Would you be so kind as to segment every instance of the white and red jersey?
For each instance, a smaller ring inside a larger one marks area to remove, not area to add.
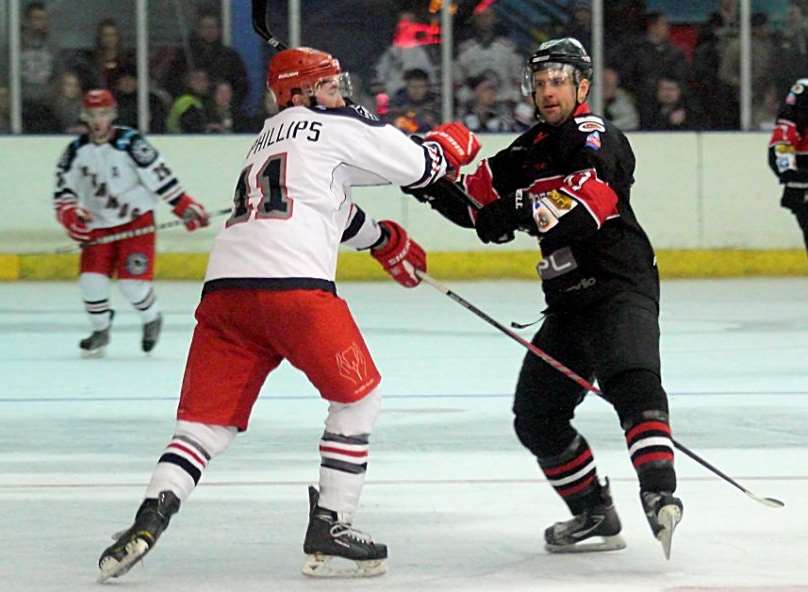
[[[109,140],[102,144],[94,144],[85,133],[70,143],[59,160],[56,171],[56,186],[54,192],[54,207],[58,210],[76,205],[91,213],[91,218],[87,223],[88,229],[100,229],[113,227],[128,223],[145,213],[154,210],[159,198],[172,205],[183,195],[183,190],[177,178],[154,147],[134,129],[115,126]]]
[[[206,283],[214,281],[220,286],[239,282],[228,281],[251,279],[250,285],[318,286],[331,284],[335,278],[338,248],[344,236],[356,248],[368,248],[380,233],[374,222],[359,213],[351,200],[351,187],[392,183],[404,187],[423,187],[446,173],[446,161],[441,147],[431,141],[418,145],[395,127],[380,122],[357,106],[344,108],[290,107],[268,119],[249,151],[236,185],[234,213],[214,240],[206,275]]]

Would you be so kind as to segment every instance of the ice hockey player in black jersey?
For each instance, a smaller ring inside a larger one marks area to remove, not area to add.
[[[525,95],[532,95],[540,121],[503,150],[482,162],[474,173],[460,177],[457,181],[474,203],[457,204],[455,192],[441,184],[417,195],[455,223],[475,229],[483,243],[512,241],[516,230],[537,236],[543,256],[538,267],[548,307],[533,343],[590,381],[595,379],[617,412],[640,484],[640,498],[654,536],[662,542],[665,557],[669,557],[673,530],[682,518],[683,505],[675,495],[676,481],[667,396],[661,384],[659,345],[659,281],[654,252],[629,203],[636,159],[626,138],[618,128],[591,112],[586,102],[592,73],[591,60],[580,43],[571,37],[544,42],[530,58],[525,73]],[[515,431],[522,444],[535,455],[544,474],[572,512],[572,519],[554,524],[545,531],[546,548],[552,552],[600,551],[624,548],[621,525],[610,495],[608,480],[600,482],[590,446],[571,424],[575,409],[586,393],[583,388],[528,352],[521,367],[513,405]]]
[[[784,187],[781,202],[782,206],[792,211],[803,234],[805,245],[808,250],[808,79],[798,79],[791,88],[783,104],[779,109],[776,122],[768,148],[768,159],[770,167]]]

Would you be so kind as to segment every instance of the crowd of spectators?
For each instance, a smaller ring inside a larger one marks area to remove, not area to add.
[[[602,95],[604,115],[624,130],[671,130],[738,129],[740,122],[740,92],[741,76],[738,1],[715,0],[715,10],[704,23],[671,24],[663,12],[637,12],[644,2],[619,0],[621,23],[614,23],[607,9]],[[20,65],[23,126],[25,133],[76,133],[82,129],[80,118],[82,92],[90,88],[110,88],[119,102],[119,124],[137,127],[139,77],[132,48],[124,47],[119,23],[111,17],[98,21],[92,47],[66,52],[56,47],[51,37],[47,4],[29,1],[22,17]],[[149,107],[151,133],[213,133],[254,132],[274,109],[270,95],[252,108],[247,103],[250,82],[240,55],[222,42],[222,26],[218,10],[199,12],[187,44],[150,56]],[[564,35],[574,36],[590,48],[592,13],[588,0],[570,0],[563,4],[567,15],[541,30],[533,30],[529,48],[510,37],[494,3],[467,15],[457,23],[453,64],[453,107],[456,118],[476,132],[520,132],[536,122],[532,102],[520,94],[524,61],[539,40]],[[392,42],[373,63],[369,84],[353,80],[363,105],[408,133],[423,133],[441,122],[441,72],[439,15],[412,11],[399,12]],[[774,28],[766,12],[752,15],[752,128],[763,129],[772,126],[780,100],[796,78],[808,77],[808,16],[803,10],[803,0],[791,0],[781,22]],[[9,133],[9,91],[0,85],[0,133]]]

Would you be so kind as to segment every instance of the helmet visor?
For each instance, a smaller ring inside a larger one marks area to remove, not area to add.
[[[573,65],[557,62],[544,62],[537,65],[527,64],[523,70],[523,76],[521,88],[523,95],[528,97],[533,95],[536,87],[536,73],[549,71],[548,84],[557,85],[562,85],[568,81],[575,81],[575,75],[576,69]]]
[[[341,73],[320,78],[312,86],[311,93],[315,95],[318,91],[326,89],[330,86],[334,86],[337,87],[342,97],[349,98],[353,95],[353,89],[351,79],[348,72],[341,72]]]

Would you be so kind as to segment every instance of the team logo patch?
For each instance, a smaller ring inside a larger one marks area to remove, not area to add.
[[[345,378],[354,384],[360,385],[367,379],[367,362],[364,355],[358,345],[354,342],[350,347],[336,354],[336,362],[341,376]]]
[[[142,275],[147,271],[149,260],[145,254],[141,253],[132,253],[126,258],[125,266],[128,273],[132,275]]]
[[[600,150],[602,145],[600,136],[600,132],[594,131],[588,135],[586,140],[585,147],[595,150]]]
[[[147,141],[140,137],[139,137],[132,143],[131,150],[131,154],[136,163],[141,166],[148,166],[157,159],[158,153]]]

